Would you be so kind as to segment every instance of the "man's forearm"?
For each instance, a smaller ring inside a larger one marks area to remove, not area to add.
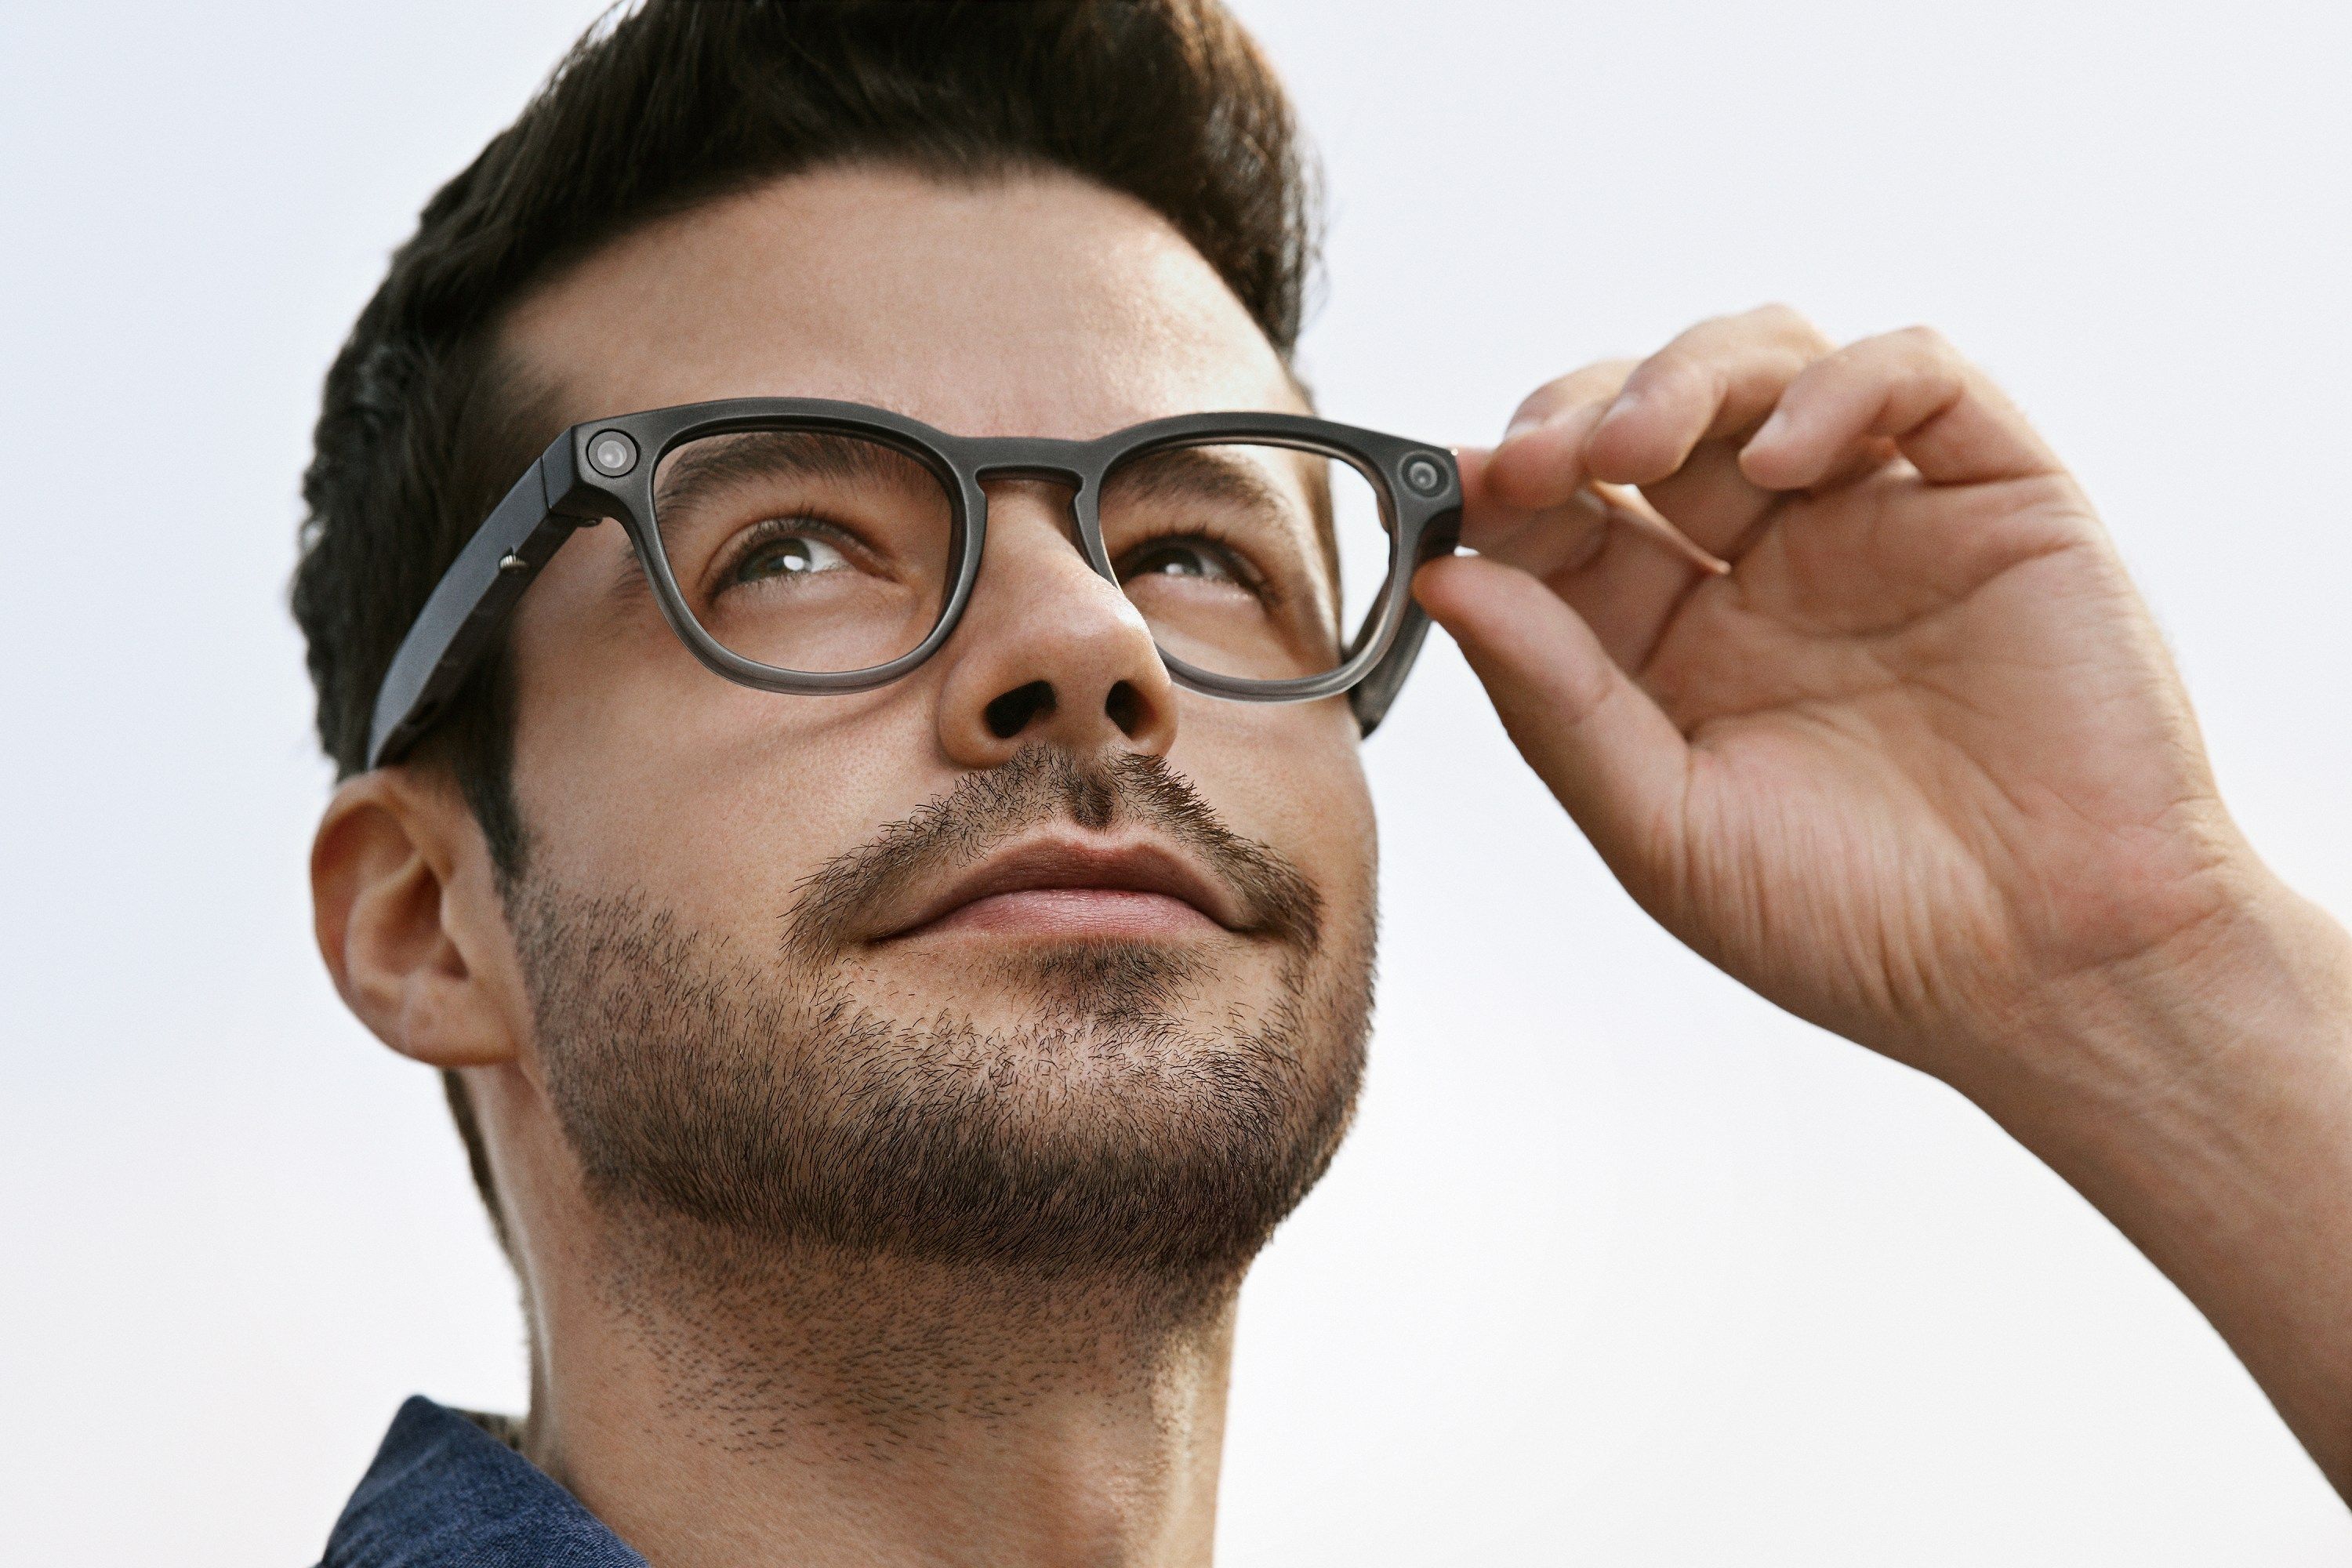
[[[2086,977],[2061,990],[2008,1041],[1988,1042],[1981,1080],[1956,1084],[2098,1207],[2184,1291],[2236,1352],[2339,1491],[2352,1500],[2352,939],[2324,912],[2266,877],[2242,916],[2122,972]]]

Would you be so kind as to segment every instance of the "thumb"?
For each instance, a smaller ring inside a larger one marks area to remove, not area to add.
[[[1658,866],[1675,826],[1691,762],[1688,745],[1671,720],[1612,660],[1582,618],[1538,579],[1516,568],[1475,556],[1451,556],[1430,562],[1415,574],[1413,595],[1427,613],[1453,637],[1486,690],[1514,744],[1622,880],[1647,880],[1639,874]]]

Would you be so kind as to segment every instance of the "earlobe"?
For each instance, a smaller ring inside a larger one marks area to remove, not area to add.
[[[314,840],[310,864],[316,937],[339,993],[356,1016],[395,1051],[438,1068],[485,1066],[512,1060],[519,1051],[520,984],[481,832],[454,788],[397,765],[349,779],[335,792]]]

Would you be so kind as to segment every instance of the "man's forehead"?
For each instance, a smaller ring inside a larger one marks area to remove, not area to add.
[[[1271,345],[1208,263],[1163,219],[1136,201],[1067,176],[1031,174],[951,184],[898,168],[841,168],[784,178],[645,227],[597,251],[524,300],[505,325],[500,346],[527,381],[551,389],[565,420],[743,395],[822,396],[888,406],[956,433],[1085,437],[1162,415],[1213,409],[1304,409],[1305,403]]]

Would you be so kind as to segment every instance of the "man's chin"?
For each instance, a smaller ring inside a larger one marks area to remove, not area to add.
[[[1123,1274],[1171,1282],[1230,1278],[1249,1260],[1326,1167],[1349,1121],[1361,1073],[1370,952],[1327,952],[1313,976],[1262,953],[1240,972],[1169,944],[1098,942],[1006,944],[975,975],[852,959],[815,970],[746,961],[740,945],[690,932],[633,900],[576,900],[540,888],[519,921],[552,1101],[595,1200],[620,1230],[654,1223],[669,1232],[671,1255],[699,1233],[719,1256],[772,1256],[795,1245],[1042,1275]]]

